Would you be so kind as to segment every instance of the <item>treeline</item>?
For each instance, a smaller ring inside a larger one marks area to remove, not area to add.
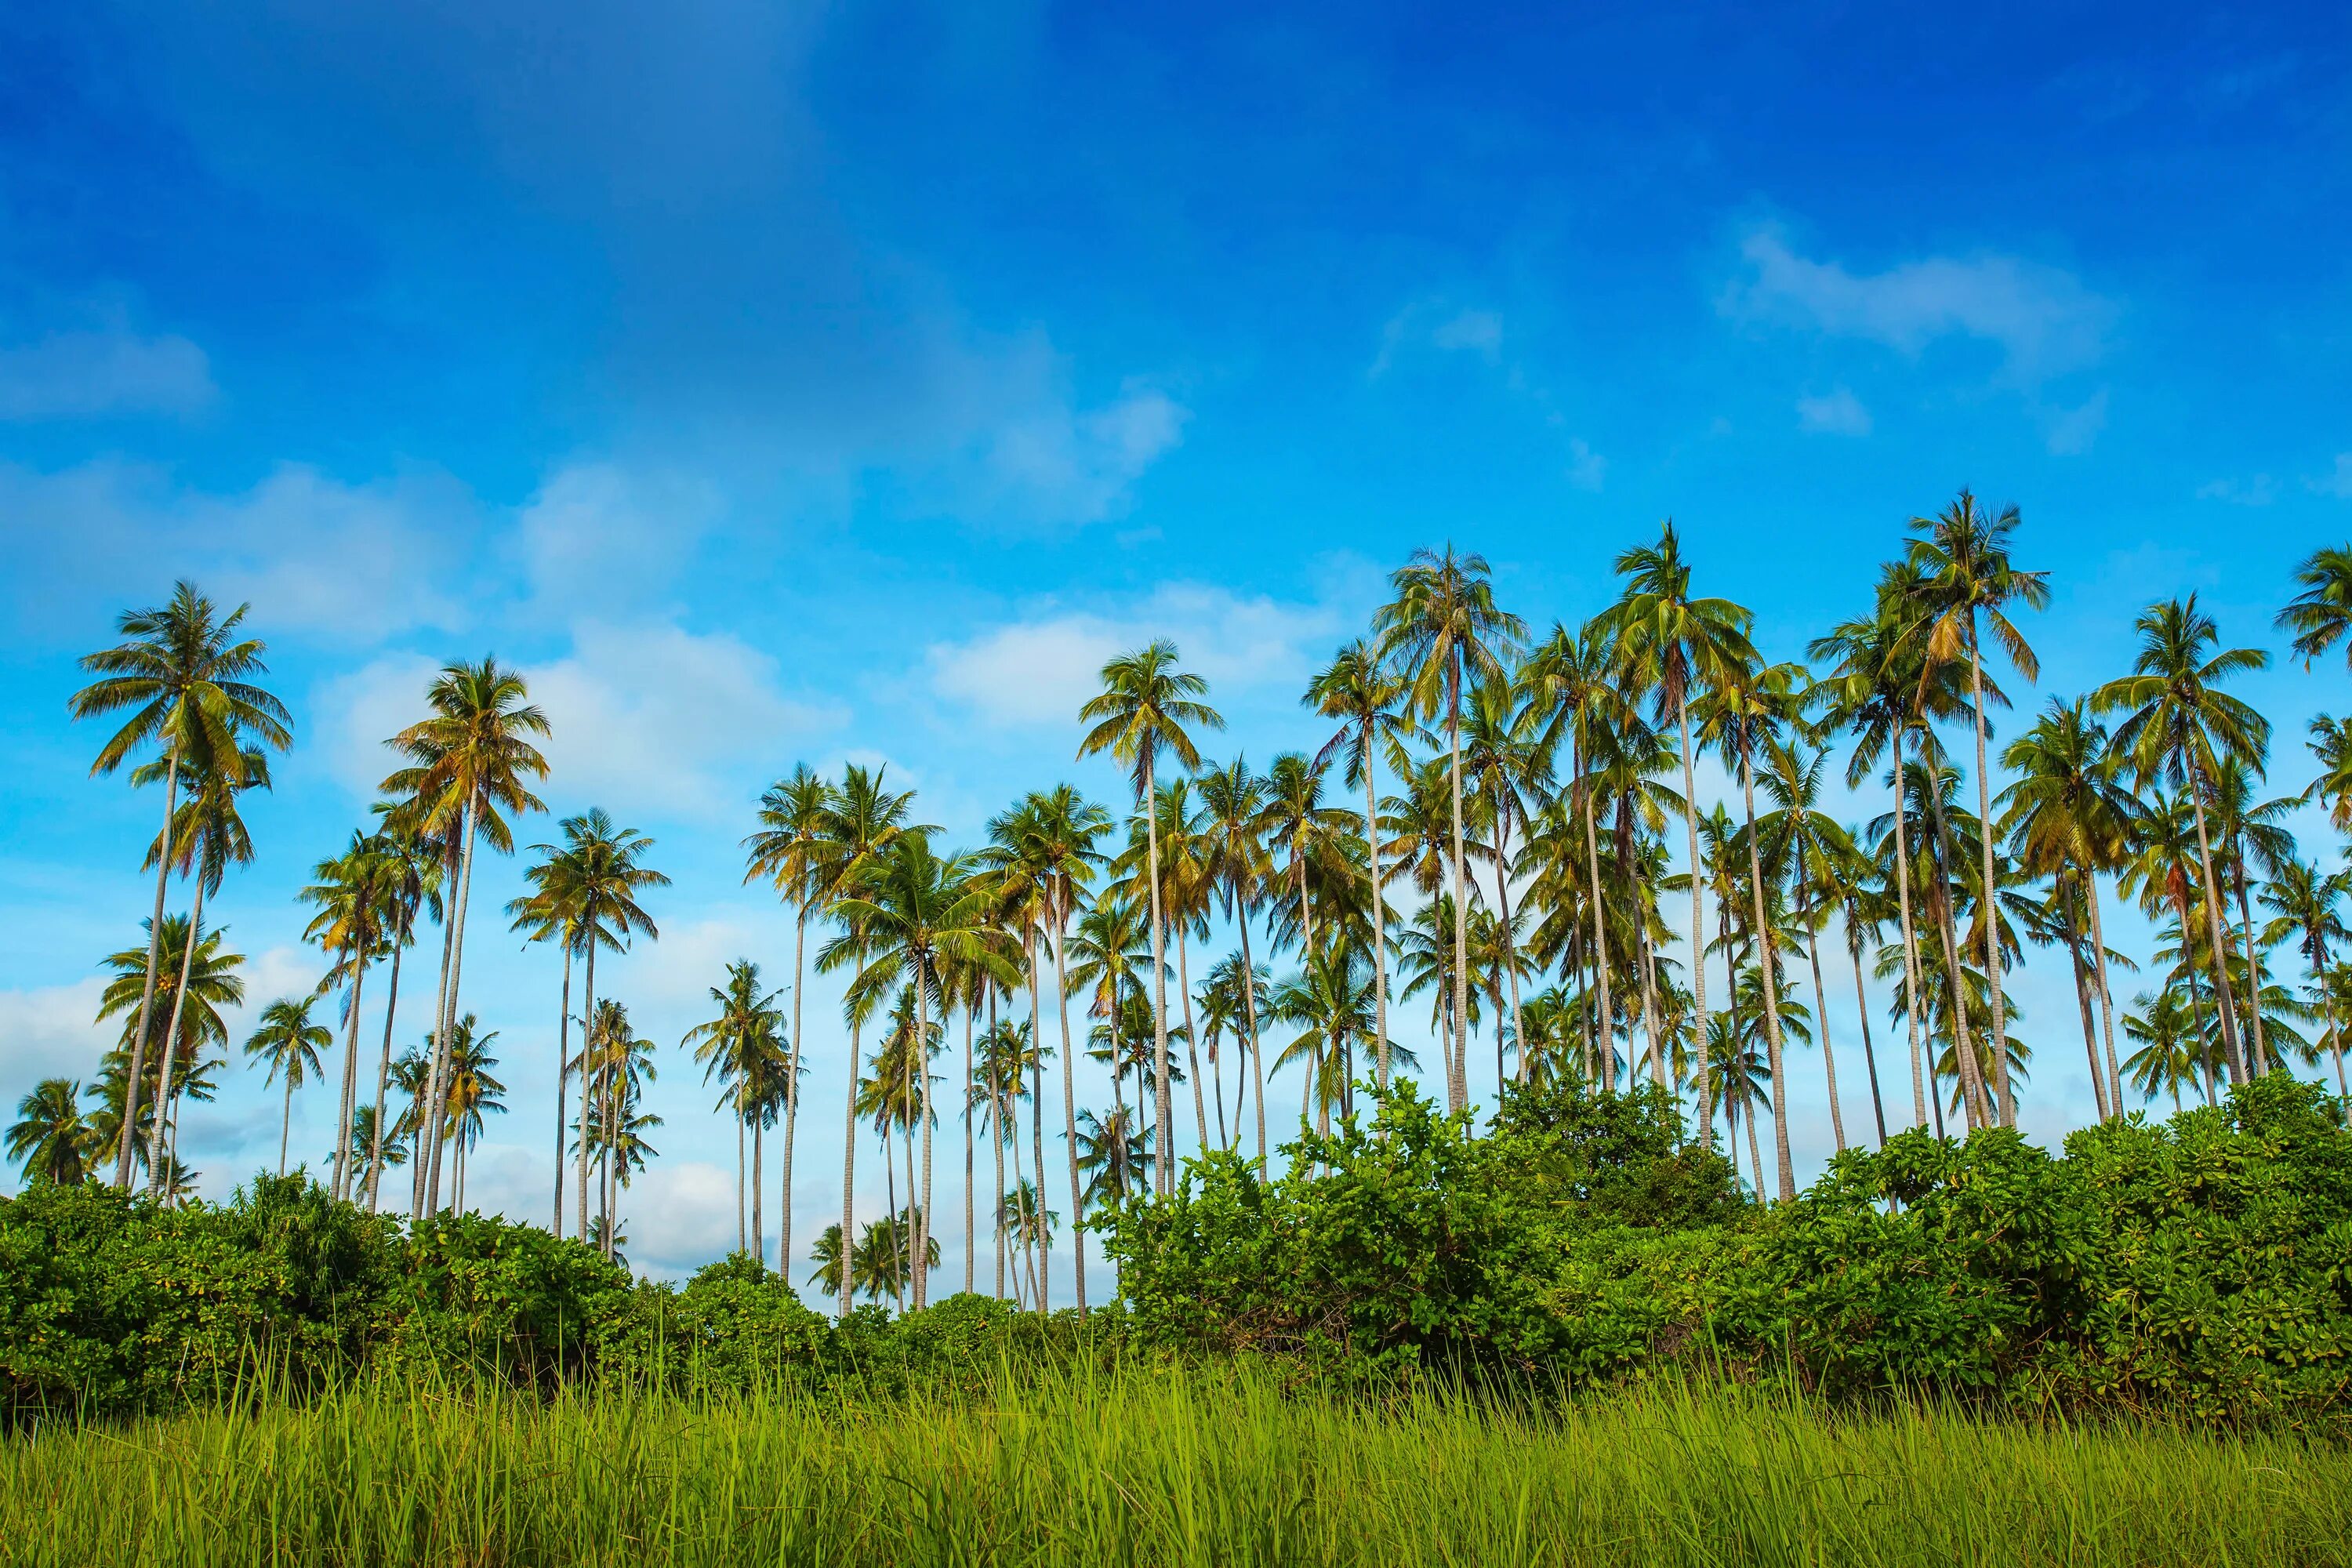
[[[682,1287],[634,1281],[588,1245],[478,1215],[436,1215],[406,1231],[296,1176],[257,1178],[229,1205],[166,1206],[97,1186],[42,1187],[0,1204],[0,1369],[16,1417],[164,1409],[257,1388],[295,1394],[355,1377],[396,1376],[409,1388],[492,1378],[533,1388],[616,1380],[704,1395],[813,1387],[990,1389],[1003,1374],[1089,1361],[1274,1362],[1299,1378],[1370,1391],[1430,1384],[1561,1393],[1664,1375],[1785,1384],[1841,1402],[1910,1391],[2017,1413],[2155,1415],[2211,1426],[2352,1432],[2352,1143],[2342,1101],[2276,1072],[2159,1124],[2136,1118],[2082,1130],[2054,1156],[1999,1128],[1958,1143],[1914,1131],[1845,1155],[1792,1204],[1750,1202],[1721,1153],[1697,1144],[1663,1090],[1589,1093],[1563,1084],[1514,1089],[1485,1128],[1400,1087],[1332,1135],[1303,1133],[1282,1176],[1265,1179],[1249,1158],[1212,1152],[1168,1195],[1139,1195],[1101,1221],[1123,1290],[1109,1309],[1039,1316],[970,1293],[896,1318],[870,1307],[837,1321],[805,1309],[782,1282],[744,1255],[709,1266]]]

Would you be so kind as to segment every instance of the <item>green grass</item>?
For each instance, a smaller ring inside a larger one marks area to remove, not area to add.
[[[0,1560],[25,1564],[247,1564],[1475,1563],[2329,1563],[2345,1562],[2352,1534],[2352,1452],[2280,1438],[2221,1439],[2155,1426],[2086,1428],[1984,1421],[1918,1407],[1853,1418],[1740,1390],[1664,1388],[1597,1396],[1553,1413],[1424,1401],[1379,1407],[1283,1393],[1260,1376],[1132,1373],[1014,1386],[994,1400],[838,1401],[791,1396],[715,1404],[581,1393],[543,1404],[491,1392],[407,1397],[383,1386],[341,1393],[299,1407],[259,1404],[121,1426],[48,1429],[0,1441]]]

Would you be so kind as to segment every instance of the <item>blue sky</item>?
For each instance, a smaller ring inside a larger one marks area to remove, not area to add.
[[[2352,531],[2352,29],[2340,7],[2026,6],[1579,7],[1580,16],[1435,8],[313,5],[17,5],[0,20],[0,528],[9,544],[0,736],[0,1090],[92,1066],[93,961],[135,937],[148,803],[84,774],[98,737],[64,721],[75,657],[182,574],[253,608],[302,736],[256,822],[262,857],[220,900],[261,1002],[312,981],[289,891],[356,821],[434,663],[491,650],[523,666],[557,721],[552,805],[603,805],[660,840],[663,939],[612,970],[646,1033],[674,1040],[730,957],[789,964],[782,914],[738,877],[749,803],[794,761],[883,760],[960,838],[1021,790],[1068,777],[1109,796],[1115,775],[1074,760],[1074,704],[1103,655],[1156,634],[1176,637],[1254,756],[1318,740],[1296,696],[1412,547],[1450,537],[1493,558],[1504,599],[1539,624],[1602,604],[1612,553],[1675,516],[1707,588],[1748,602],[1780,657],[1859,605],[1905,521],[1968,483],[2025,511],[2024,557],[2053,574],[2038,700],[2116,673],[2140,604],[2195,588],[2236,640],[2266,644],[2295,558]],[[538,1213],[555,966],[485,933],[467,960],[468,1000],[500,1034],[515,1102],[474,1178],[488,1200]],[[646,1264],[677,1270],[731,1244],[732,1156],[677,1058],[662,1084],[663,1161],[634,1199]],[[2088,1111],[2063,970],[2043,963],[2020,986],[2045,1044],[2027,1121],[2051,1137]],[[813,1024],[799,1236],[837,1211],[839,1031]],[[208,1191],[223,1192],[275,1144],[275,1100],[239,1081],[184,1134]],[[2279,668],[2249,687],[2281,723],[2273,785],[2300,787],[2302,720],[2345,699],[2340,669]],[[1827,1141],[1803,1083],[1791,1097],[1815,1163]]]

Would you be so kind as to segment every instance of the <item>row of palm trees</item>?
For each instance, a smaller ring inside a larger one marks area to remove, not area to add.
[[[1391,1027],[1393,1008],[1425,997],[1450,1110],[1470,1108],[1472,1035],[1490,1040],[1497,1085],[1558,1078],[1622,1089],[1644,1079],[1688,1100],[1702,1140],[1745,1134],[1756,1184],[1793,1194],[1789,1047],[1820,1045],[1834,1146],[1848,1147],[1822,938],[1843,935],[1875,1128],[2012,1125],[2032,1057],[2007,984],[2030,944],[2067,953],[2099,1115],[2163,1094],[2204,1094],[2294,1062],[2340,1061],[2344,879],[2303,861],[2278,821],[2294,799],[2261,800],[2271,727],[2227,686],[2268,662],[2261,649],[2228,647],[2193,595],[2147,608],[2129,672],[2043,710],[1994,757],[1991,714],[2039,672],[2018,613],[2047,605],[2046,578],[2011,561],[2020,520],[1966,493],[1912,527],[1867,609],[1810,645],[1807,663],[1767,661],[1744,606],[1700,593],[1675,528],[1617,558],[1620,595],[1590,622],[1538,635],[1499,605],[1484,560],[1423,551],[1396,574],[1367,637],[1344,647],[1303,694],[1327,736],[1256,771],[1202,755],[1222,720],[1165,641],[1112,659],[1080,717],[1079,755],[1115,759],[1132,792],[1116,814],[1066,784],[1024,796],[968,851],[949,850],[878,770],[794,771],[763,795],[746,864],[793,912],[793,980],[772,991],[739,961],[685,1042],[739,1126],[746,1250],[763,1258],[766,1133],[782,1129],[781,1256],[789,1259],[807,968],[843,976],[849,1046],[842,1221],[816,1242],[821,1289],[929,1300],[938,1057],[963,1024],[967,1286],[973,1282],[977,1141],[992,1144],[997,1289],[1045,1305],[1059,1184],[1074,1217],[1174,1184],[1182,1142],[1175,1090],[1191,1084],[1193,1147],[1268,1149],[1267,1077],[1298,1067],[1303,1121],[1352,1113],[1356,1086],[1420,1064]],[[504,854],[541,777],[546,724],[515,673],[488,659],[440,673],[374,817],[303,891],[344,1013],[334,1190],[373,1206],[383,1170],[405,1158],[415,1215],[440,1208],[445,1149],[461,1157],[483,1105],[459,1005],[472,864],[480,845]],[[241,994],[204,900],[251,850],[236,806],[291,738],[253,638],[184,583],[167,607],[129,615],[74,712],[128,715],[96,765],[165,785],[147,952],[121,955],[104,1005],[124,1032],[88,1131],[161,1192],[174,1187],[174,1106],[212,1092],[204,1054]],[[576,1227],[614,1247],[618,1191],[651,1152],[640,1096],[655,1058],[596,984],[596,956],[657,935],[640,898],[667,880],[645,862],[651,841],[594,810],[564,820],[507,910],[515,929],[561,952],[552,1228]],[[2352,627],[2352,549],[2314,553],[2280,622],[2308,665]],[[392,1055],[402,956],[428,923],[443,936],[433,1023],[421,1055]],[[2157,922],[2156,986],[2119,1007],[2103,908],[2121,896]],[[2315,797],[2352,827],[2352,726],[2315,722]],[[1908,1044],[1910,1094],[1890,1122],[1868,1000],[1874,975]],[[859,1121],[881,1132],[889,1209],[852,1243]],[[1073,1001],[1114,1092],[1108,1110],[1077,1106]],[[1874,821],[1843,824],[1822,808],[1830,772],[1888,803]],[[383,1033],[368,1076],[359,1025],[366,981],[386,963]],[[24,1109],[22,1159],[61,1142],[47,1085]],[[1045,1172],[1045,1065],[1058,1060],[1065,1171]],[[1732,781],[1731,801],[1703,802],[1698,763],[1712,753]],[[187,916],[163,913],[173,870],[192,887]],[[320,1026],[265,1015],[273,1039]],[[273,1046],[273,1071],[316,1073]]]

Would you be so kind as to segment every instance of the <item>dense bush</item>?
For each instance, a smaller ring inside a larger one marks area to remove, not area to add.
[[[1850,1152],[1793,1205],[1765,1208],[1739,1203],[1727,1165],[1687,1144],[1666,1100],[1551,1093],[1509,1097],[1486,1136],[1404,1090],[1381,1106],[1370,1126],[1301,1140],[1290,1173],[1267,1183],[1238,1159],[1207,1161],[1172,1198],[1137,1205],[1114,1219],[1110,1243],[1141,1344],[1181,1351],[1275,1352],[1323,1373],[1489,1369],[1573,1381],[1637,1374],[1663,1364],[1780,1379],[1843,1395],[1902,1387],[2069,1409],[2161,1409],[2209,1422],[2342,1425],[2352,1412],[2352,1144],[2339,1101],[2276,1074],[2165,1124],[2137,1119],[2077,1132],[2056,1158],[2002,1131],[1956,1142],[1906,1133],[1875,1152]]]

